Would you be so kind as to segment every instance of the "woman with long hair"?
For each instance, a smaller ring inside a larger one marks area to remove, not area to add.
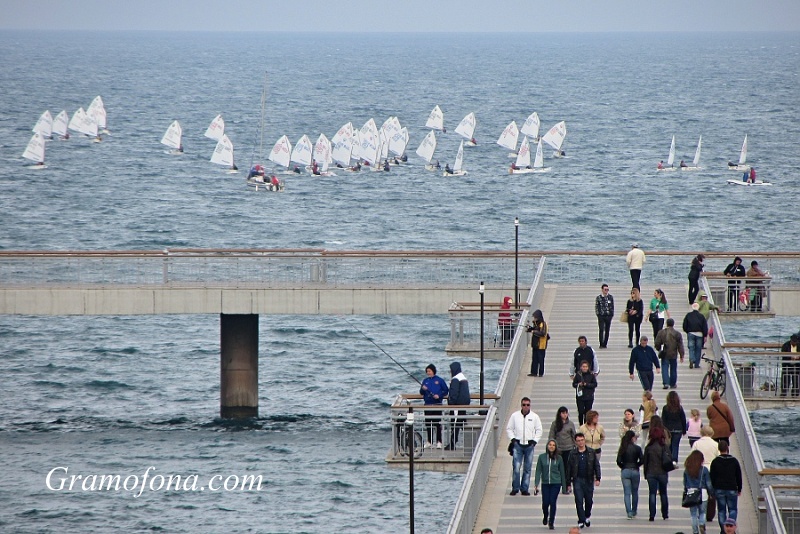
[[[568,407],[560,406],[555,419],[551,424],[547,440],[555,440],[559,452],[562,457],[564,465],[566,466],[569,458],[570,453],[575,449],[575,439],[576,431],[574,423],[569,418]]]
[[[661,289],[656,289],[654,292],[654,296],[651,300],[649,306],[649,310],[647,314],[647,318],[651,322],[653,329],[653,337],[655,338],[660,330],[662,330],[666,318],[670,317],[668,305],[666,297],[664,293]]]
[[[650,421],[652,417],[658,413],[658,407],[654,399],[651,391],[645,391],[642,395],[642,403],[640,406],[640,418],[642,442],[646,444],[648,437],[648,433],[650,426]]]
[[[561,490],[566,494],[567,480],[565,472],[565,465],[559,451],[555,440],[548,440],[546,451],[538,457],[535,473],[534,488],[534,494],[538,493],[540,480],[542,484],[542,495],[543,525],[548,525],[550,530],[554,530],[554,523],[556,512],[558,496]]]
[[[628,348],[632,348],[640,342],[640,330],[644,315],[644,305],[638,288],[631,288],[631,296],[626,303],[626,307],[628,330],[628,339],[629,341]],[[633,336],[635,330],[635,345]]]
[[[617,465],[621,470],[621,479],[624,491],[624,501],[627,517],[630,520],[637,515],[638,505],[638,493],[640,482],[640,468],[643,463],[643,451],[637,444],[637,434],[633,431],[628,429],[622,438],[616,460]]]
[[[693,534],[705,534],[706,530],[706,515],[708,500],[708,495],[713,494],[713,488],[711,484],[709,471],[704,465],[704,457],[702,452],[694,450],[687,457],[684,463],[685,468],[683,478],[684,491],[692,489],[700,491],[701,495],[701,500],[700,504],[689,507],[691,517]]]
[[[579,427],[578,433],[583,433],[586,441],[586,446],[593,449],[598,458],[601,456],[601,448],[605,440],[605,434],[603,426],[599,424],[599,413],[594,410],[589,410],[586,414],[585,423]]]
[[[645,479],[647,480],[649,493],[649,521],[654,521],[656,513],[656,495],[659,494],[661,503],[661,514],[664,520],[668,519],[669,515],[667,487],[668,483],[668,473],[664,470],[662,460],[664,450],[667,446],[665,442],[665,435],[663,427],[653,427],[651,422],[651,428],[649,434],[649,441],[644,451],[644,458],[643,463]]]
[[[672,390],[667,394],[666,403],[661,413],[661,417],[666,428],[670,436],[670,443],[672,459],[676,464],[678,461],[679,446],[682,436],[686,434],[687,426],[686,414],[681,404],[680,398],[676,390]]]
[[[688,277],[689,282],[688,299],[690,305],[694,302],[699,292],[699,279],[704,267],[704,254],[700,254],[692,259],[690,266],[690,271]]]

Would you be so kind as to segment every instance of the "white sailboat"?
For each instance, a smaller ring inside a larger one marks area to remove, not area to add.
[[[550,167],[544,167],[543,160],[543,154],[542,143],[541,138],[537,144],[537,148],[535,157],[534,161],[533,170],[535,173],[539,173],[548,172],[550,169]]]
[[[22,156],[24,158],[35,162],[35,164],[27,166],[28,168],[41,169],[46,167],[44,163],[45,151],[45,139],[40,133],[36,132],[31,138]]]
[[[378,129],[373,119],[371,117],[362,127],[359,133],[360,144],[359,151],[359,157],[371,166],[379,165],[380,155],[380,142]]]
[[[543,162],[542,140],[539,140],[536,147],[536,153],[533,166],[531,166],[531,162],[530,145],[528,137],[524,136],[518,152],[518,155],[516,160],[509,170],[510,174],[540,173],[549,171],[550,167],[544,167]]]
[[[39,133],[43,138],[47,139],[52,138],[52,133],[53,119],[49,111],[50,110],[45,110],[37,121],[32,130],[35,133]]]
[[[60,140],[64,140],[69,139],[68,125],[69,121],[69,116],[66,110],[62,110],[53,120],[52,127],[52,133],[58,135]]]
[[[474,137],[474,133],[476,126],[476,117],[474,111],[465,116],[456,128],[455,132],[463,137],[467,141],[463,144],[466,146],[476,146],[477,142]]]
[[[69,129],[88,136],[93,137],[96,139],[98,135],[98,126],[87,114],[81,106],[73,115],[68,124]]]
[[[461,141],[459,147],[453,167],[450,170],[447,165],[443,173],[443,176],[463,176],[467,174],[467,171],[463,169],[464,141]]]
[[[223,134],[217,144],[210,160],[213,163],[220,165],[227,166],[229,174],[235,174],[239,171],[234,162],[234,151],[232,143],[226,134]]]
[[[520,129],[521,133],[528,136],[531,141],[538,142],[539,138],[540,122],[537,112],[533,112],[526,120],[522,127]]]
[[[408,129],[406,127],[402,127],[399,132],[395,133],[389,143],[389,150],[396,156],[395,160],[400,161],[406,161],[405,151],[407,147],[409,139]]]
[[[674,171],[675,169],[674,165],[675,153],[675,136],[673,135],[669,151],[668,159],[665,167],[662,162],[659,163],[657,169],[659,171]]]
[[[331,143],[324,134],[320,134],[318,139],[313,148],[313,156],[312,160],[316,162],[317,166],[317,172],[313,174],[321,176],[336,176],[335,173],[328,171],[329,167],[332,162],[332,152]]]
[[[446,132],[443,122],[443,112],[437,104],[431,112],[426,122],[425,127],[430,128],[434,130],[439,130],[443,132]]]
[[[295,145],[291,153],[290,161],[305,166],[309,166],[312,162],[312,155],[313,147],[307,135],[303,135]]]
[[[107,129],[107,113],[104,107],[103,101],[100,95],[98,95],[92,101],[86,111],[87,114],[97,125],[98,130],[105,134],[110,133]]]
[[[352,155],[353,143],[353,127],[351,122],[348,122],[338,130],[331,140],[332,146],[332,151],[331,155],[333,160],[338,166],[346,168],[350,166],[350,160]]]
[[[204,136],[217,141],[221,140],[224,134],[225,124],[221,114],[219,114],[213,119],[204,134]]]
[[[679,168],[683,171],[689,171],[700,170],[699,162],[701,153],[702,141],[702,136],[700,136],[694,157],[692,166],[682,166]]]
[[[561,121],[552,127],[542,138],[542,140],[554,149],[554,157],[564,157],[565,153],[563,149],[565,138],[567,134],[566,124],[565,121]]]
[[[292,150],[292,145],[287,136],[283,135],[274,145],[268,157],[269,160],[283,167],[284,167],[283,174],[296,174],[291,170],[289,169],[291,162],[290,158]]]
[[[262,162],[264,159],[263,144],[264,140],[264,129],[266,118],[266,108],[268,81],[268,76],[266,71],[261,96],[261,106],[260,119],[258,131],[258,152],[254,154],[246,178],[246,184],[258,191],[280,192],[284,190],[285,183],[274,176],[267,178]]]
[[[517,151],[516,147],[519,135],[519,129],[515,121],[512,121],[503,131],[497,141],[499,145],[510,150],[509,157],[517,157]]]
[[[735,164],[731,162],[728,163],[728,170],[737,170],[741,171],[745,170],[750,167],[746,163],[748,148],[747,135],[746,135],[743,142],[740,153],[738,164]]]
[[[426,136],[416,150],[416,154],[420,156],[426,163],[425,169],[431,171],[436,170],[440,168],[438,161],[438,159],[435,164],[432,164],[433,156],[434,155],[437,143],[435,133],[432,129]]]
[[[177,155],[183,153],[182,138],[182,129],[178,121],[174,120],[170,125],[162,137],[160,142],[173,150],[167,152],[168,154]]]

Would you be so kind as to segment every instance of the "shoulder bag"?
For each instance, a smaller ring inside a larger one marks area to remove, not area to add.
[[[661,465],[663,470],[668,473],[674,470],[675,466],[673,462],[669,448],[665,444],[662,448]]]
[[[684,508],[689,508],[701,505],[702,503],[702,493],[704,474],[701,466],[700,488],[684,488],[681,506]]]

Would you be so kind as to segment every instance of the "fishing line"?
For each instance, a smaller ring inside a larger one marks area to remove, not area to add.
[[[374,345],[384,354],[390,359],[404,371],[413,379],[419,384],[423,384],[401,364],[397,360],[387,353],[384,349],[357,327],[343,316],[337,316],[344,321],[363,336],[370,342]]]

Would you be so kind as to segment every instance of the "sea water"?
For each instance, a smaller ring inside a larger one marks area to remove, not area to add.
[[[225,34],[0,32],[0,248],[7,250],[160,250],[166,247],[263,248],[513,250],[513,217],[520,217],[520,249],[625,250],[634,239],[646,250],[796,250],[797,150],[800,134],[800,34]],[[352,326],[362,330],[418,377],[432,361],[448,379],[448,326],[445,316],[375,317],[261,317],[260,419],[242,425],[219,420],[219,318],[193,315],[154,317],[0,317],[0,441],[6,465],[0,491],[0,530],[105,532],[113,530],[297,532],[406,530],[408,523],[408,474],[383,464],[391,439],[387,410],[397,392],[416,392],[418,385]],[[244,187],[244,171],[284,133],[292,140],[332,133],[349,120],[358,128],[371,117],[379,124],[394,114],[410,130],[409,164],[385,173],[341,173],[336,178],[288,177],[284,194],[259,194]],[[48,490],[46,472],[61,465],[75,474],[168,475],[264,475],[262,491],[116,493]],[[105,101],[110,132],[100,144],[78,135],[47,143],[46,170],[29,170],[21,156],[39,114],[86,107],[98,93]],[[567,122],[566,158],[556,160],[545,147],[546,174],[508,175],[511,157],[494,142],[511,119],[520,125],[533,110],[542,118],[542,133],[561,119]],[[465,149],[466,177],[454,178],[426,172],[414,151],[424,136],[426,115],[439,104],[449,133],[439,135],[436,156],[443,165],[454,160],[459,140],[453,129],[466,113],[476,112],[478,146]],[[464,478],[458,474],[416,474],[416,525],[419,530],[443,532]],[[209,162],[215,143],[201,135],[217,113],[222,113],[242,173],[234,177]],[[775,413],[753,415],[766,459],[784,464],[788,457],[779,444],[792,432]],[[773,187],[728,187],[727,161],[737,159],[745,133],[749,140],[748,160]],[[675,134],[678,160],[692,161],[699,136],[704,136],[700,172],[656,173]],[[173,157],[159,141],[172,119],[182,123],[185,154]],[[798,327],[794,318],[752,327],[778,338]],[[267,87],[263,144],[258,137],[265,71]],[[488,361],[487,384],[493,389],[502,364]],[[464,360],[465,372],[477,391],[477,362]]]

